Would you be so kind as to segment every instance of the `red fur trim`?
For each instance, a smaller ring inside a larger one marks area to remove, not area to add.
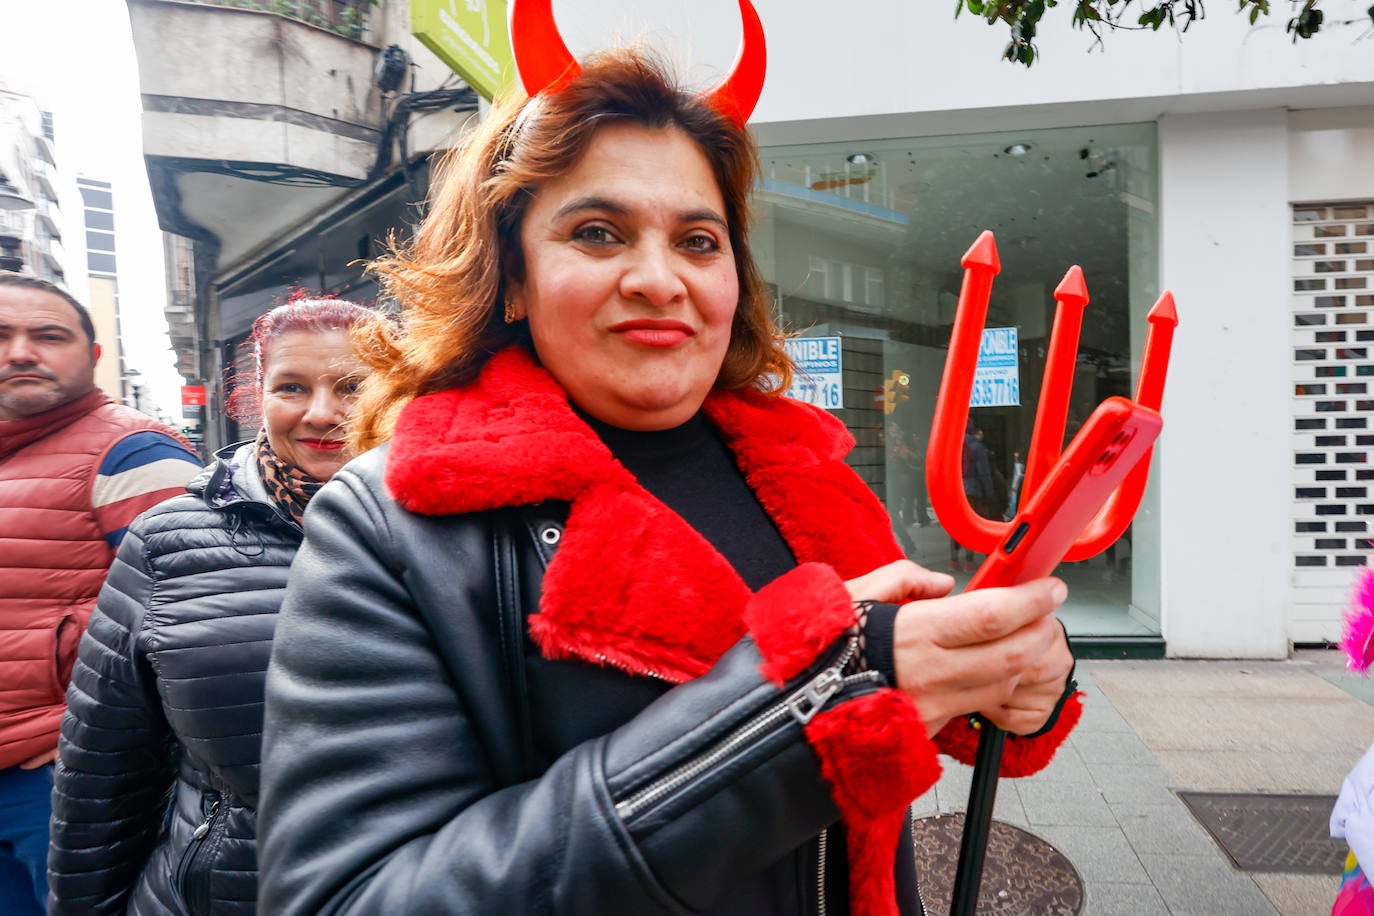
[[[893,872],[897,842],[908,804],[936,783],[941,772],[936,749],[928,737],[916,707],[905,695],[893,689],[884,689],[841,704],[816,716],[804,730],[821,760],[822,772],[832,788],[832,794],[846,824],[850,879],[850,912],[855,916],[895,916],[897,912]]]
[[[750,592],[728,562],[693,529],[639,485],[570,406],[565,392],[525,348],[511,347],[494,356],[470,385],[415,399],[401,412],[387,459],[386,485],[401,506],[422,514],[445,515],[557,500],[571,502],[568,524],[544,580],[539,613],[531,617],[531,633],[547,658],[572,657],[681,682],[704,672],[744,631],[742,617]],[[750,392],[712,392],[704,408],[798,561],[825,561],[847,579],[901,556],[882,505],[843,460],[853,440],[833,416],[789,399]],[[812,641],[808,663],[830,640]],[[814,614],[817,603],[813,595],[797,606]],[[806,652],[784,640],[782,654]],[[847,602],[821,602],[828,612]]]
[[[895,853],[905,820],[904,811],[896,811],[877,818],[861,828],[850,828],[847,835],[849,875],[849,910],[852,916],[899,916],[895,888],[894,869]]]
[[[493,357],[473,384],[414,399],[405,407],[397,423],[387,461],[386,483],[395,500],[411,511],[431,515],[453,514],[556,499],[571,500],[596,481],[630,478],[599,439],[574,415],[560,386],[523,348],[511,347]]]
[[[1028,776],[1040,771],[1050,763],[1058,749],[1081,718],[1083,692],[1076,692],[1064,705],[1054,727],[1045,734],[1032,738],[1009,735],[1004,745],[998,776],[1011,778]],[[940,751],[971,767],[975,761],[980,732],[969,724],[967,718],[962,716],[950,721],[935,737]]]
[[[639,488],[606,487],[593,488],[573,504],[564,536],[545,575],[539,613],[530,618],[530,633],[547,658],[575,657],[598,663],[609,663],[632,673],[650,673],[678,684],[704,673],[716,659],[745,634],[740,613],[751,593],[732,567],[681,517]]]
[[[745,607],[744,621],[765,659],[761,669],[764,676],[779,684],[796,677],[847,629],[856,622],[852,600],[842,581],[832,568],[818,563],[805,563],[788,572],[756,593]]]
[[[750,486],[800,562],[819,561],[833,565],[844,580],[862,575],[881,565],[904,557],[885,509],[865,484],[856,487],[857,477],[843,460],[854,441],[840,421],[821,409],[787,398],[768,397],[754,392],[714,392],[703,407],[731,448]],[[806,499],[798,499],[797,493],[807,493]]]

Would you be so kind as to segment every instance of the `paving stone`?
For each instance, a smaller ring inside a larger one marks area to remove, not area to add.
[[[941,814],[947,814],[965,810],[970,789],[972,769],[947,757],[940,758],[943,767],[942,774],[935,787],[938,809]]]
[[[1069,785],[1061,783],[1036,783],[1028,781],[1015,786],[1029,822],[1034,828],[1043,825],[1073,825],[1095,827],[1114,827],[1118,824],[1110,808],[1095,786]]]
[[[1374,730],[1374,685],[1340,670],[1338,653],[1320,653],[1303,662],[1091,661],[1079,665],[1080,683],[1086,694],[1083,719],[1047,769],[1036,776],[999,783],[997,820],[1027,827],[1060,850],[1084,878],[1087,916],[1183,916],[1318,916],[1329,913],[1337,883],[1334,877],[1284,874],[1248,875],[1232,869],[1218,847],[1172,792],[1176,790],[1335,793]],[[925,801],[924,812],[963,812],[972,770],[946,759],[946,775]]]
[[[1098,764],[1131,765],[1157,765],[1161,762],[1140,739],[1133,734],[1103,734],[1093,741],[1079,741],[1074,745],[1082,759],[1090,768]]]
[[[1157,751],[1158,759],[1166,768],[1177,786],[1202,791],[1218,791],[1337,794],[1343,779],[1360,756],[1321,756],[1297,753],[1257,752],[1248,748],[1229,751]]]
[[[1098,692],[1087,695],[1083,705],[1083,713],[1079,723],[1071,735],[1070,741],[1079,739],[1083,734],[1095,734],[1100,732],[1115,733],[1133,733],[1132,727],[1103,694]]]
[[[1093,778],[1077,749],[1072,743],[1067,742],[1060,747],[1048,766],[1036,774],[1015,780],[1019,783],[1030,782],[1069,782],[1087,786],[1093,784]]]
[[[948,760],[948,765],[934,791],[936,809],[933,813],[947,815],[966,812],[971,784],[972,768]],[[1015,786],[1020,780],[999,780],[993,811],[994,819],[1018,826],[1028,826],[1028,820]]]
[[[1131,765],[1097,764],[1090,769],[1091,779],[1107,802],[1114,806],[1118,804],[1134,805],[1143,804],[1177,804],[1177,799],[1171,790],[1173,781],[1168,771],[1161,765]]]
[[[1250,875],[1282,916],[1325,916],[1330,913],[1339,887],[1339,877],[1269,873]]]
[[[1084,916],[1169,916],[1169,910],[1154,887],[1149,884],[1126,884],[1103,882],[1090,882],[1087,887],[1087,895]]]
[[[1112,810],[1130,845],[1137,854],[1188,854],[1211,855],[1221,859],[1223,854],[1206,832],[1176,798],[1170,804],[1138,805],[1113,805]]]
[[[936,815],[939,811],[937,793],[932,789],[915,800],[910,807],[912,817],[917,818]]]
[[[1246,874],[1232,871],[1218,856],[1139,854],[1138,858],[1171,912],[1177,916],[1264,916],[1277,913],[1256,883]]]
[[[1294,662],[1306,664],[1312,673],[1368,705],[1374,705],[1374,679],[1348,671],[1343,664],[1338,665],[1324,664],[1309,664],[1307,660],[1318,657],[1299,651],[1294,658]]]
[[[1150,878],[1119,827],[1092,827],[1061,825],[1040,825],[1033,828],[1036,833],[1051,843],[1068,857],[1085,881],[1090,893],[1097,882],[1124,884],[1151,884]]]

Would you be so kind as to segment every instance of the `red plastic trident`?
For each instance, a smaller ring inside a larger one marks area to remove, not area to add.
[[[937,399],[927,453],[927,481],[931,505],[943,528],[959,543],[979,553],[989,553],[1010,531],[1009,523],[983,518],[970,506],[962,480],[962,451],[975,371],[993,278],[1001,270],[993,233],[985,230],[961,260],[965,274],[958,302],[948,354]],[[1061,454],[1083,313],[1089,298],[1080,267],[1072,266],[1054,292],[1057,305],[1022,487],[1023,500],[1034,491]],[[1120,537],[1130,523],[1140,503],[1149,468],[1148,456],[1140,462],[1064,558],[1073,561],[1095,556]],[[1149,329],[1134,401],[1155,411],[1160,410],[1173,334],[1178,321],[1172,294],[1165,291],[1148,314]]]
[[[943,528],[960,544],[979,553],[990,553],[1010,534],[1010,523],[985,519],[973,509],[965,493],[962,476],[962,451],[976,366],[993,279],[1001,268],[992,231],[984,231],[961,260],[965,271],[927,450],[927,481],[930,503]],[[1023,501],[1037,489],[1061,454],[1082,320],[1089,298],[1080,267],[1072,266],[1054,292],[1057,305],[1022,487]],[[954,889],[952,915],[968,916],[974,912],[994,801],[1004,733],[986,723],[981,732]],[[1122,535],[1139,507],[1151,463],[1148,455],[1139,462],[1066,554],[1065,560],[1082,560],[1102,552]],[[1165,291],[1148,314],[1149,328],[1134,401],[1157,412],[1160,408],[1174,330],[1178,321],[1172,294]]]

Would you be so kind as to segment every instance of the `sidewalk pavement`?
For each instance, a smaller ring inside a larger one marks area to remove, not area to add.
[[[1257,793],[1336,795],[1346,774],[1374,739],[1374,683],[1344,671],[1342,652],[1308,650],[1286,661],[1079,661],[1078,678],[1086,697],[1083,720],[1049,767],[1032,778],[1000,781],[994,817],[1048,841],[1070,860],[1085,884],[1085,916],[1155,916],[1161,914],[1204,916],[1328,916],[1340,875],[1249,873],[1236,869],[1175,793],[1180,790]],[[945,771],[936,789],[916,804],[917,817],[963,812],[967,801],[971,769],[945,759]]]

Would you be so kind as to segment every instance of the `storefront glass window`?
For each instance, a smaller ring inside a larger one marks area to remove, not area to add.
[[[924,453],[962,275],[960,258],[984,228],[995,232],[1002,269],[993,286],[987,327],[1015,330],[1014,385],[1003,385],[991,405],[969,411],[990,461],[986,492],[970,495],[982,514],[999,519],[1013,511],[1018,463],[1029,441],[1054,309],[1053,290],[1072,264],[1082,267],[1091,299],[1083,324],[1069,415],[1069,436],[1103,397],[1131,394],[1147,327],[1145,316],[1158,294],[1156,137],[1153,123],[765,148],[754,251],[775,292],[784,324],[804,337],[841,337],[843,407],[835,411],[858,440],[851,464],[886,502],[899,538],[915,561],[966,580],[976,560],[953,545],[930,510],[924,483]],[[1071,603],[1062,614],[1074,635],[1158,635],[1158,548],[1151,493],[1133,528],[1104,555],[1057,570],[1070,583]]]

